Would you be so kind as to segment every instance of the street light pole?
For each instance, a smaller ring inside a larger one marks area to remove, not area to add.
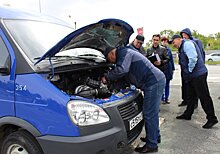
[[[77,26],[76,27],[76,22],[75,20],[74,25],[75,31]],[[72,16],[70,15],[67,16],[70,18],[71,22],[72,20]]]
[[[75,26],[75,31],[76,29],[76,22],[74,22]]]
[[[39,0],[39,10],[41,14],[41,1]]]

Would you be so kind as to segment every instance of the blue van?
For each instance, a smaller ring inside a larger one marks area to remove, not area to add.
[[[0,118],[0,144],[1,154],[112,154],[120,153],[138,137],[143,127],[142,104],[143,98],[142,94],[138,89],[132,88],[122,79],[105,85],[100,82],[100,78],[114,66],[107,63],[102,53],[109,44],[116,47],[127,45],[131,34],[133,33],[133,28],[127,23],[118,19],[105,19],[93,24],[86,26],[74,31],[72,27],[60,20],[40,14],[23,12],[5,7],[0,7]]]

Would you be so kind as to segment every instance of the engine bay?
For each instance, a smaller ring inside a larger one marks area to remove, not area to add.
[[[87,98],[106,98],[110,97],[113,93],[117,93],[121,90],[119,89],[124,89],[129,87],[129,85],[125,80],[123,77],[122,79],[112,82],[108,82],[107,84],[103,84],[101,81],[101,77],[103,77],[105,73],[107,73],[111,68],[100,67],[98,68],[84,69],[72,71],[68,71],[59,73],[55,73],[55,74],[52,79],[50,79],[51,83],[53,84],[61,90],[69,95],[76,95]],[[50,76],[49,75],[48,79],[52,77]]]

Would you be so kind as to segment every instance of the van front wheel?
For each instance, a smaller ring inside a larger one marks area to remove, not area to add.
[[[1,152],[1,154],[43,154],[43,153],[37,142],[32,135],[31,135],[26,131],[22,130],[11,133],[7,136],[3,142]]]

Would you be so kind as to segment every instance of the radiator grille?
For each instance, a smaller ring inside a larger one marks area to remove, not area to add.
[[[143,97],[142,95],[139,95],[137,98],[131,101],[126,103],[119,106],[118,105],[118,109],[123,120],[126,128],[127,133],[128,143],[130,143],[141,133],[143,126],[144,122],[143,120],[136,126],[131,130],[129,130],[129,120],[130,120],[136,116],[136,115],[142,111]]]

